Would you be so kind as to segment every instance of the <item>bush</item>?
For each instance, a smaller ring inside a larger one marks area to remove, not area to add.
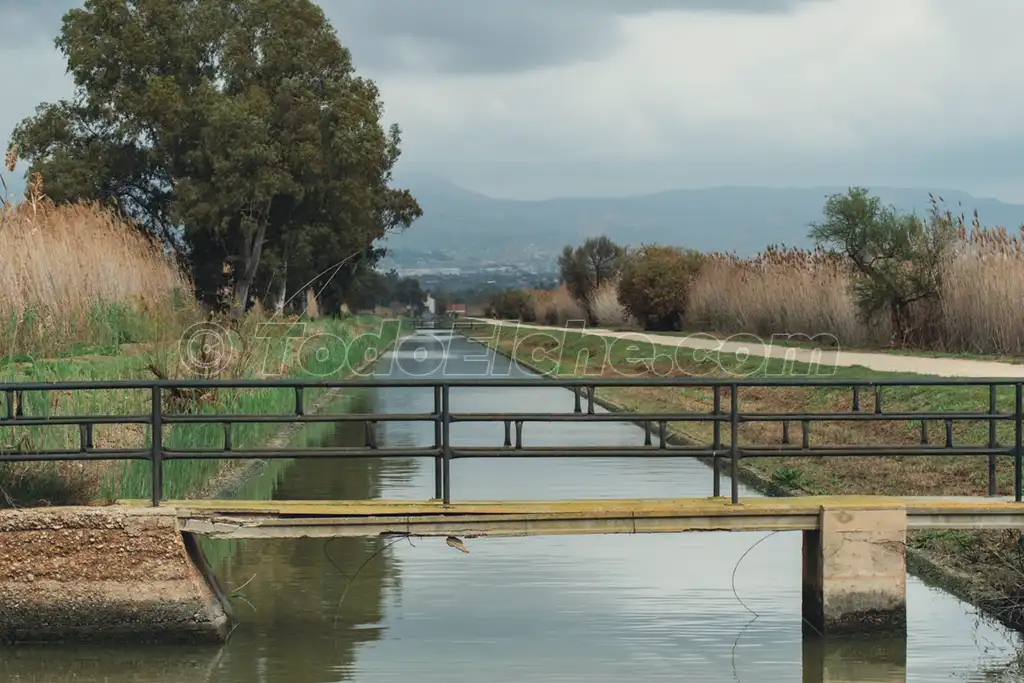
[[[490,304],[490,312],[492,316],[505,320],[517,320],[521,322],[535,322],[537,318],[532,297],[528,292],[522,290],[510,289],[493,295]]]
[[[627,251],[605,236],[587,239],[580,247],[565,246],[558,260],[559,271],[561,280],[573,298],[586,313],[591,323],[596,321],[593,310],[593,297],[603,286],[616,280],[619,274]]]
[[[593,317],[596,323],[603,327],[623,327],[631,324],[632,320],[630,315],[619,301],[618,294],[618,282],[606,282],[593,294],[591,308]]]
[[[697,252],[676,247],[656,245],[645,245],[626,258],[619,283],[619,301],[627,312],[650,330],[680,329],[687,306],[690,288],[701,268],[703,256]]]

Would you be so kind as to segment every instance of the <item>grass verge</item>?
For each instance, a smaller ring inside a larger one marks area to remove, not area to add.
[[[273,375],[298,378],[340,379],[366,364],[367,356],[385,351],[406,328],[406,323],[365,316],[341,320],[325,318],[314,323],[275,325],[272,334],[258,332],[259,320],[250,320],[230,332],[230,344],[220,351],[227,359],[201,358],[207,368],[198,375],[237,378]],[[0,464],[0,507],[83,504],[93,501],[151,497],[150,463],[142,461],[34,462]],[[95,381],[160,377],[185,378],[196,376],[196,358],[187,363],[188,346],[151,344],[132,347],[121,346],[63,358],[8,364],[3,371],[8,381]],[[147,415],[151,409],[149,392],[142,390],[108,390],[68,391],[38,390],[23,393],[22,406],[25,416],[44,417],[60,415]],[[193,393],[167,392],[163,408],[166,413],[244,414],[287,413],[294,409],[294,392],[288,389],[246,388]],[[254,462],[195,459],[167,461],[164,465],[164,497],[176,498],[202,495],[235,483]],[[78,428],[46,425],[35,427],[0,427],[0,452],[30,453],[53,449],[78,449],[81,437]],[[164,441],[169,448],[221,448],[224,436],[222,427],[213,423],[165,426]],[[152,439],[147,425],[96,425],[92,442],[96,448],[147,448]],[[236,424],[231,433],[234,447],[245,448],[283,439],[283,446],[293,434],[272,423]],[[313,390],[306,392],[306,406],[312,410],[321,409],[338,395],[337,391]]]
[[[813,375],[811,368],[779,360],[697,352],[656,345],[640,345],[580,331],[534,332],[516,337],[514,328],[489,325],[466,331],[466,335],[536,370],[556,376],[620,377],[681,376],[714,378],[742,376],[748,378]],[[771,495],[986,495],[988,479],[988,458],[967,456],[898,456],[854,457],[828,456],[824,457],[768,457],[743,460],[739,479]],[[1017,532],[915,531],[908,536],[910,570],[973,604],[1010,627],[1024,631],[1024,556]],[[853,391],[842,387],[749,387],[738,391],[743,412],[837,412],[852,410]],[[640,386],[601,388],[597,396],[611,409],[641,412],[711,412],[714,401],[712,388]],[[815,422],[808,431],[808,445],[913,445],[922,442],[921,420]],[[881,394],[885,412],[986,412],[991,398],[987,387],[933,386],[929,387],[887,387]],[[781,444],[783,435],[781,423],[744,423],[738,431],[738,442],[748,445]],[[989,423],[982,421],[956,421],[950,426],[954,444],[988,444]],[[671,435],[687,442],[712,444],[712,423],[669,423]],[[912,378],[917,376],[875,372],[859,367],[837,368],[832,376],[837,380]],[[999,495],[1013,494],[1013,464],[1010,458],[1000,458],[995,472]],[[1013,412],[1013,387],[1001,387],[995,397],[998,412]],[[1006,421],[997,428],[995,437],[1001,445],[1013,443],[1014,427]],[[932,442],[944,442],[945,423],[923,425]],[[873,394],[862,390],[861,409],[873,409]],[[790,441],[798,444],[802,436],[799,420],[790,429]],[[721,409],[728,413],[732,397],[726,388],[721,394]],[[729,429],[722,429],[721,445],[729,446]]]

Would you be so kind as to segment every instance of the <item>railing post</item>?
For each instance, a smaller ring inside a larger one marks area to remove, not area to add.
[[[739,401],[738,390],[739,386],[732,383],[731,388],[730,413],[730,447],[731,469],[731,500],[732,504],[738,504],[739,500],[739,469],[740,451],[738,443],[738,434],[739,414],[738,407]]]
[[[997,496],[997,466],[996,455],[990,451],[988,458],[988,496]],[[997,447],[997,427],[995,418],[994,417],[989,420],[989,450],[994,451]],[[989,386],[989,413],[993,416],[997,414],[997,387],[994,383]]]
[[[152,403],[151,420],[152,440],[151,451],[152,501],[153,507],[159,507],[163,492],[162,449],[162,410],[161,391],[160,387],[153,385],[151,392],[151,399]]]
[[[450,386],[445,383],[442,387],[442,432],[443,454],[442,481],[442,500],[445,505],[450,504],[451,497],[450,476],[451,447],[450,428],[451,421],[450,406]]]
[[[717,419],[721,414],[721,386],[713,386],[713,414],[716,418],[713,424],[713,440],[712,449],[714,453],[712,457],[713,471],[713,497],[717,498],[721,496],[720,467],[720,459],[718,453],[721,448],[721,422]]]
[[[434,412],[435,416],[434,425],[434,448],[439,451],[443,449],[442,420],[442,390],[440,385],[434,385]],[[443,481],[443,456],[439,453],[435,458],[435,499],[442,500],[444,496]]]
[[[1016,502],[1022,502],[1022,454],[1022,435],[1022,422],[1024,422],[1024,396],[1022,396],[1022,389],[1024,386],[1019,382],[1015,384],[1015,443],[1014,447],[1015,469],[1015,476],[1014,489]]]

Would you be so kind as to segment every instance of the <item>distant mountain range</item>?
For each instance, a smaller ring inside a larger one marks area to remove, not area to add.
[[[684,246],[704,251],[721,251],[750,256],[768,245],[811,246],[807,236],[808,224],[821,218],[825,197],[848,187],[775,188],[759,187],[724,187],[678,190],[628,197],[564,198],[534,201],[490,198],[439,178],[421,177],[398,178],[397,185],[411,189],[425,211],[407,232],[389,237],[385,244],[395,255],[388,261],[410,267],[473,267],[491,264],[524,266],[549,271],[564,244],[579,244],[588,237],[605,234],[621,244],[657,243]],[[870,187],[871,192],[898,209],[924,215],[930,210],[929,192],[945,200],[946,207],[969,218],[976,208],[983,226],[1001,225],[1015,232],[1024,221],[1024,206],[949,189]],[[24,191],[20,174],[5,174],[13,197]]]
[[[530,201],[491,198],[438,179],[421,178],[405,181],[424,209],[424,215],[407,232],[388,238],[387,245],[401,262],[413,257],[429,260],[428,252],[445,254],[454,263],[480,262],[519,263],[539,260],[551,261],[565,244],[578,244],[588,237],[605,234],[621,244],[660,243],[750,255],[773,243],[809,247],[808,223],[820,219],[827,195],[848,190],[844,187],[778,188],[754,187],[723,187],[667,191],[643,196],[612,198],[570,198]],[[976,208],[983,226],[1001,225],[1014,230],[1024,222],[1024,205],[1011,204],[954,190],[932,190],[952,212],[970,217]],[[885,203],[924,216],[930,209],[928,189],[876,187],[869,189]]]

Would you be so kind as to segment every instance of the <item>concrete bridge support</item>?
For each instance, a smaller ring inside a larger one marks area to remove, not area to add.
[[[885,633],[906,636],[906,551],[907,517],[905,508],[859,508],[822,506],[820,514],[820,530],[803,531],[803,613],[805,630],[818,635],[865,633],[875,635]]]
[[[173,509],[161,508],[92,507],[88,508],[38,508],[4,511],[0,516],[0,643],[76,641],[224,642],[233,624],[227,599],[209,570],[193,536],[182,534]]]

